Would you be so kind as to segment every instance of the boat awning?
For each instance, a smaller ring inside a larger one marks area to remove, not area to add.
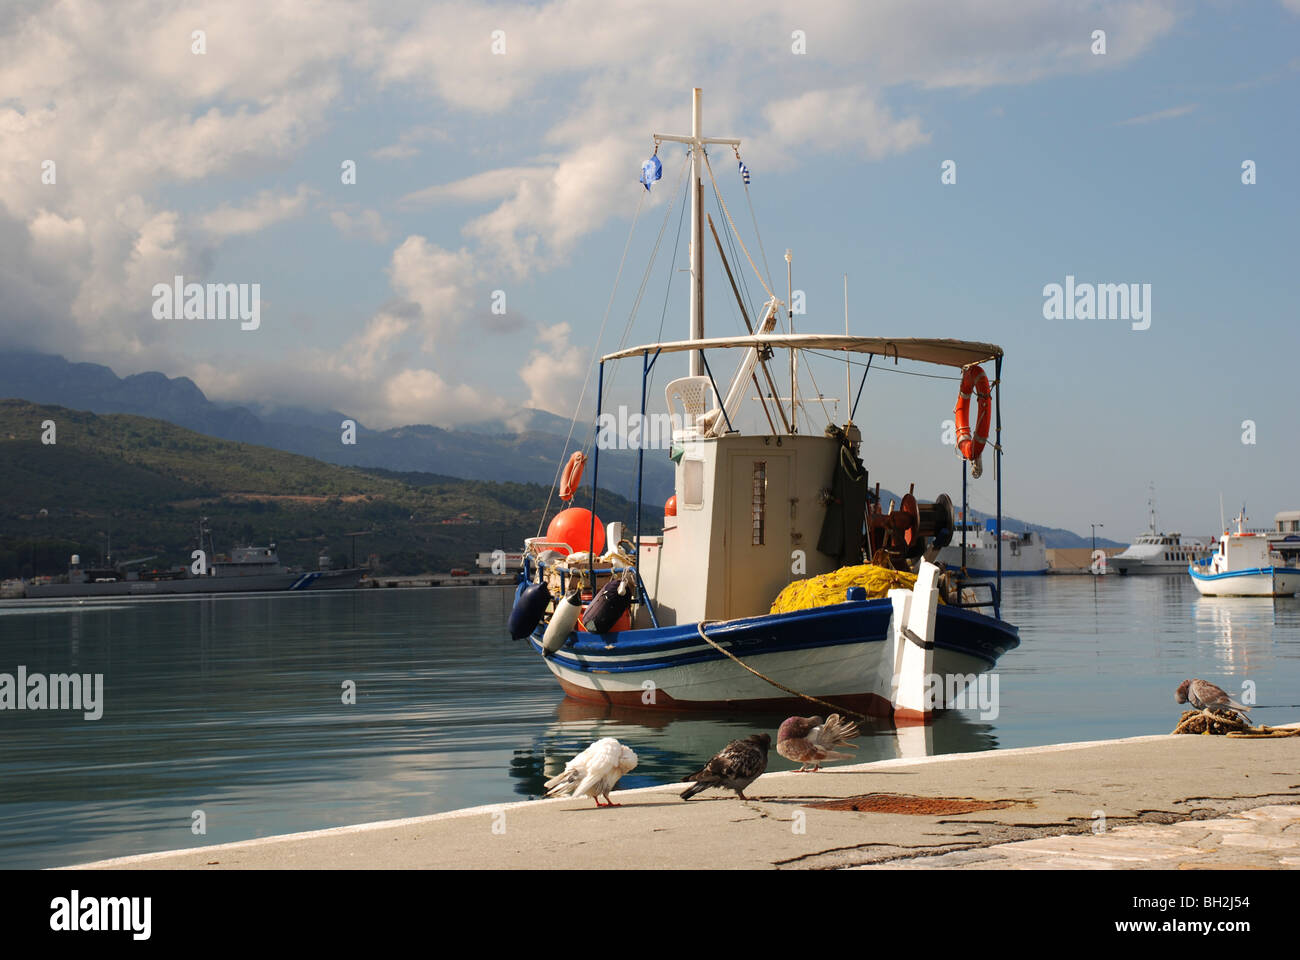
[[[604,356],[601,362],[645,354],[666,353],[733,348],[758,348],[842,351],[878,355],[895,359],[906,359],[958,368],[999,358],[1003,355],[1002,349],[994,344],[946,339],[861,337],[838,335],[801,334],[765,334],[668,342],[627,348]]]

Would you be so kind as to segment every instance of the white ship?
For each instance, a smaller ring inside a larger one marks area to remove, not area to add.
[[[940,550],[935,562],[952,570],[960,570],[964,567],[968,575],[997,576],[997,522],[989,518],[983,525],[975,521],[957,523],[952,542]],[[1046,575],[1048,568],[1045,543],[1041,535],[1030,531],[1019,533],[1003,531],[1001,536],[1002,546],[1002,576]],[[963,563],[963,533],[965,537],[965,554]]]
[[[1187,569],[1198,591],[1205,596],[1289,597],[1300,591],[1300,567],[1283,566],[1280,555],[1271,550],[1269,534],[1245,530],[1245,510],[1236,517],[1237,533],[1226,532],[1220,537],[1218,550],[1211,558],[1189,565]]]
[[[1150,519],[1148,531],[1140,536],[1124,551],[1108,559],[1106,564],[1122,575],[1131,574],[1182,574],[1190,563],[1195,563],[1208,559],[1214,550],[1211,545],[1199,539],[1183,538],[1180,532],[1165,533],[1157,531],[1156,515],[1153,492],[1148,502]]]

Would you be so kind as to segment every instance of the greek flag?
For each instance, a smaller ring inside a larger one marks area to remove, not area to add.
[[[738,164],[742,179],[745,185],[748,186],[751,181],[750,173],[746,165],[738,157]]]
[[[662,164],[656,154],[643,164],[641,176],[639,181],[643,184],[646,190],[649,191],[652,182],[659,180],[662,176]]]

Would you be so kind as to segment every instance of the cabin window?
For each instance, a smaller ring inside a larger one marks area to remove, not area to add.
[[[698,508],[702,507],[704,482],[703,471],[704,464],[702,460],[683,459],[683,505],[687,507]]]
[[[764,544],[765,507],[766,499],[766,461],[753,461],[751,505],[752,523],[752,545],[759,546]]]

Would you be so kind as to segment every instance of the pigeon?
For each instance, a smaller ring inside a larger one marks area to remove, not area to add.
[[[1250,708],[1236,702],[1223,689],[1212,683],[1199,679],[1183,680],[1176,690],[1176,702],[1180,704],[1189,702],[1204,713],[1221,713],[1230,709],[1248,714]]]
[[[801,769],[795,772],[817,772],[823,762],[827,760],[850,759],[852,755],[836,752],[836,748],[842,746],[856,751],[856,746],[848,742],[860,734],[856,723],[843,721],[837,713],[824,720],[821,716],[803,717],[790,717],[782,723],[777,736],[777,752],[787,759],[801,763]]]
[[[682,780],[696,782],[681,794],[682,799],[687,799],[704,790],[715,786],[734,790],[741,799],[747,799],[743,790],[766,771],[771,738],[769,734],[756,734],[740,740],[732,741],[712,758],[698,771]]]
[[[620,806],[613,803],[609,794],[621,778],[637,766],[637,757],[634,751],[614,738],[604,738],[595,742],[568,762],[563,772],[545,783],[547,797],[571,796],[576,797],[591,796],[598,806]],[[599,802],[603,795],[607,804]]]

